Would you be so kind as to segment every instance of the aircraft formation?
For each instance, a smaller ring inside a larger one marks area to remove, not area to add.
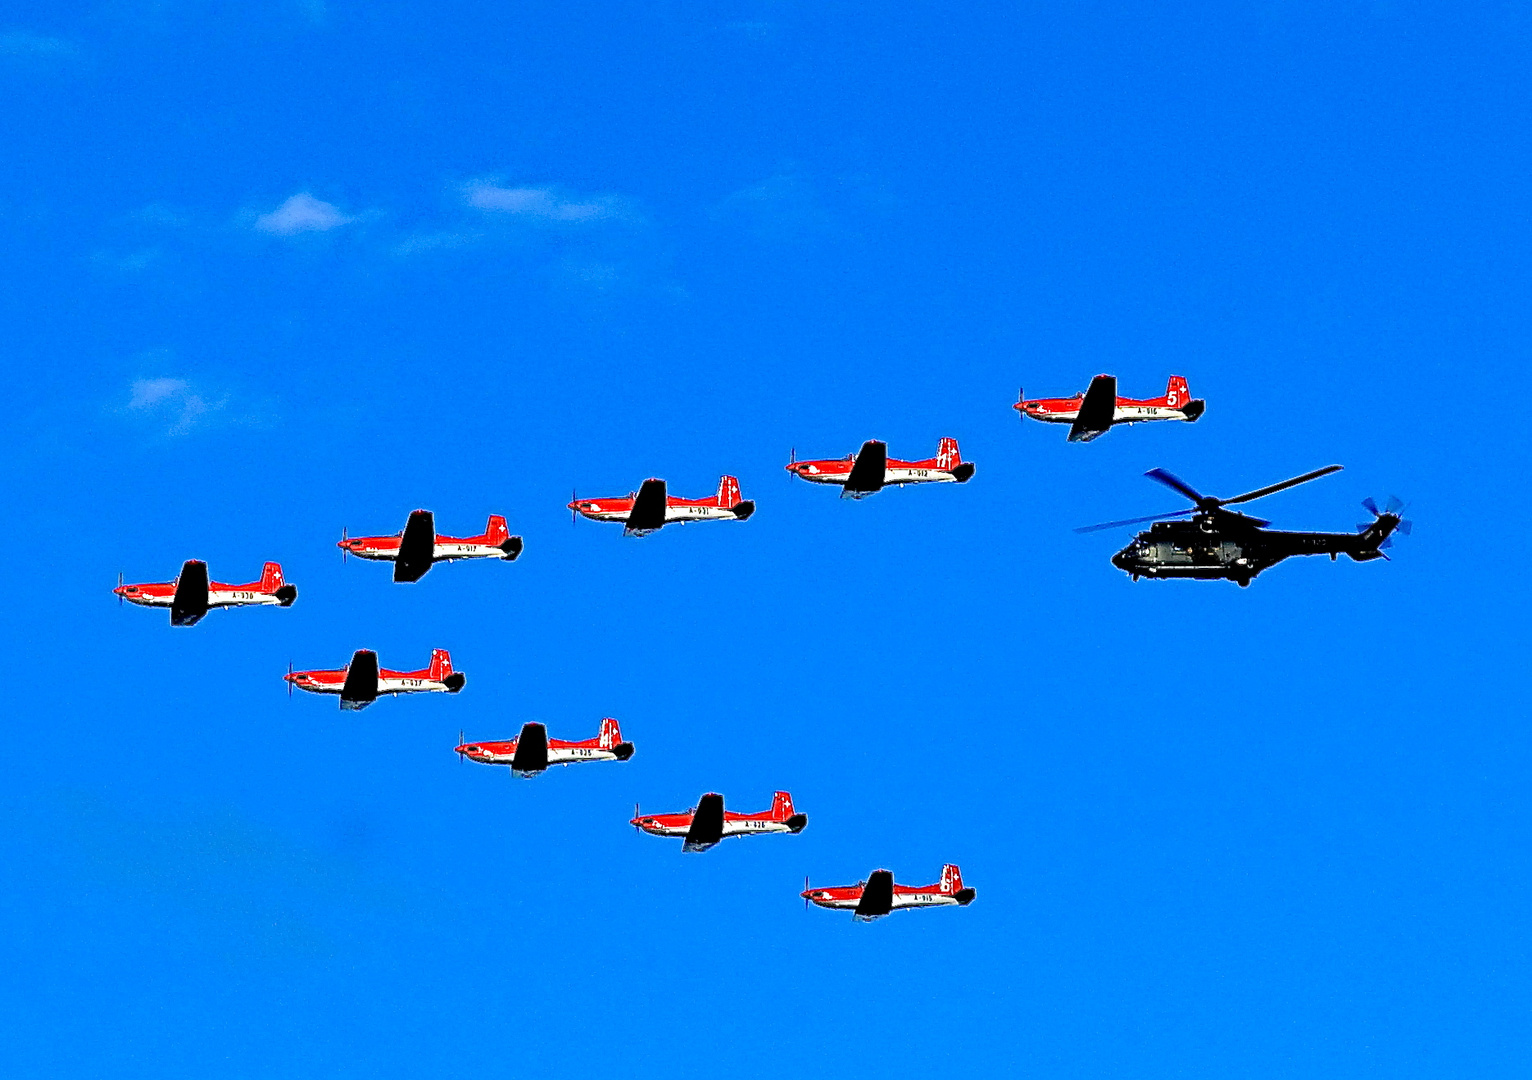
[[[1230,509],[1336,472],[1343,467],[1331,465],[1229,498],[1205,496],[1163,468],[1144,474],[1190,501],[1191,508],[1084,527],[1080,533],[1150,523],[1110,560],[1133,579],[1231,580],[1244,588],[1262,572],[1293,555],[1346,554],[1355,562],[1385,558],[1394,533],[1410,534],[1399,499],[1393,497],[1381,510],[1370,497],[1362,502],[1372,518],[1352,532],[1297,532],[1271,529],[1268,521]],[[1069,425],[1068,442],[1091,442],[1115,426],[1158,421],[1197,422],[1205,412],[1205,401],[1191,397],[1186,378],[1172,374],[1161,398],[1136,399],[1118,396],[1115,376],[1099,374],[1084,392],[1068,397],[1028,399],[1020,393],[1014,407],[1022,418]],[[521,537],[510,535],[504,516],[490,515],[483,534],[464,538],[437,534],[433,513],[413,511],[398,534],[341,538],[342,555],[393,563],[393,582],[416,583],[438,563],[475,558],[515,562],[525,548]],[[967,482],[975,476],[975,464],[963,460],[956,438],[941,438],[935,456],[912,461],[890,457],[886,443],[871,438],[843,458],[799,460],[794,450],[785,469],[806,482],[840,487],[841,499],[863,500],[889,486]],[[646,536],[672,524],[749,520],[756,508],[733,475],[723,475],[715,495],[693,499],[671,495],[664,479],[650,478],[626,496],[580,498],[576,492],[567,506],[573,518],[620,524],[626,536]],[[171,582],[116,585],[118,601],[169,609],[171,626],[193,626],[213,609],[255,606],[291,607],[298,595],[276,562],[265,563],[260,581],[238,586],[211,581],[206,563],[192,558]],[[343,669],[287,670],[288,689],[338,696],[341,710],[363,710],[382,696],[461,692],[467,675],[454,670],[447,649],[434,649],[426,667],[409,671],[384,668],[373,650],[357,648]],[[809,821],[786,791],[775,791],[769,810],[742,812],[726,809],[723,794],[708,791],[686,811],[642,815],[636,803],[629,823],[640,833],[682,840],[682,852],[704,852],[729,837],[801,833]],[[535,777],[555,765],[629,760],[635,752],[614,718],[604,718],[595,737],[582,740],[552,739],[542,723],[529,722],[510,740],[467,742],[460,733],[455,750],[463,760],[508,767],[514,778]],[[806,877],[800,897],[809,905],[851,912],[855,920],[868,921],[908,908],[969,905],[977,893],[963,884],[959,866],[946,863],[936,884],[900,886],[889,869],[876,869],[857,884],[812,888]]]

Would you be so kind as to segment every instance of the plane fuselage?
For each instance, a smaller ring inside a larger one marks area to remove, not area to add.
[[[258,584],[236,586],[219,583],[210,583],[207,604],[209,608],[249,606],[286,606],[289,602],[271,592],[262,591]],[[174,600],[177,585],[170,583],[124,585],[114,591],[124,600],[141,606],[154,607],[170,607]]]
[[[960,482],[951,470],[938,467],[934,461],[910,462],[891,460],[886,465],[883,482],[885,486],[920,483],[953,483]],[[797,461],[787,466],[788,470],[806,481],[825,484],[846,485],[855,461],[855,454],[842,459]]]
[[[444,561],[460,559],[493,558],[511,561],[517,557],[499,546],[477,538],[438,537],[432,546],[432,561]],[[350,538],[338,544],[349,553],[365,560],[394,561],[398,559],[401,537],[381,537]]]
[[[1186,421],[1192,419],[1184,408],[1167,405],[1162,399],[1140,399],[1117,398],[1111,424],[1157,421]],[[1073,424],[1078,419],[1084,395],[1078,394],[1070,398],[1042,399],[1018,402],[1014,407],[1029,418],[1046,422]]]
[[[432,678],[429,669],[411,672],[401,672],[380,668],[376,691],[377,695],[425,692],[456,692],[444,680]],[[348,669],[327,670],[295,671],[284,677],[297,688],[311,692],[340,694],[345,686]]]

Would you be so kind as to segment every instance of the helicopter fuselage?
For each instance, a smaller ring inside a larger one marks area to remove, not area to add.
[[[1290,556],[1328,554],[1333,558],[1343,553],[1360,562],[1383,557],[1378,548],[1397,524],[1398,518],[1387,514],[1359,533],[1298,532],[1273,530],[1246,523],[1251,519],[1221,511],[1182,521],[1160,521],[1136,536],[1132,542],[1112,557],[1113,564],[1136,579],[1141,576],[1151,578],[1229,579],[1245,586],[1260,573]]]

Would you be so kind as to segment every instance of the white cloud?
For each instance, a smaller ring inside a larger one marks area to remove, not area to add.
[[[185,392],[189,386],[186,380],[175,378],[157,378],[154,379],[135,380],[131,387],[132,394],[128,408],[133,409],[146,409],[168,398]]]
[[[261,231],[284,236],[290,236],[305,232],[326,231],[354,222],[356,218],[345,215],[334,205],[318,199],[305,192],[291,196],[277,209],[256,219],[255,228]]]
[[[41,59],[52,58],[67,58],[77,56],[79,51],[75,45],[62,39],[20,31],[0,33],[0,55]]]
[[[719,217],[726,219],[736,219],[748,224],[759,237],[774,239],[804,239],[827,230],[835,223],[825,206],[815,185],[799,173],[786,170],[727,196],[716,210]]]
[[[628,216],[625,205],[621,200],[609,197],[569,199],[563,197],[553,188],[505,187],[482,181],[469,184],[464,189],[465,201],[474,208],[512,215],[528,220],[551,223],[580,223]]]
[[[154,417],[167,423],[167,433],[176,435],[188,432],[225,405],[224,401],[210,402],[201,395],[194,392],[188,380],[170,377],[133,380],[130,390],[129,410],[144,415]]]

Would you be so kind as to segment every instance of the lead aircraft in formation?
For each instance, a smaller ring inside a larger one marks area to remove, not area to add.
[[[574,513],[595,521],[618,522],[624,524],[624,535],[641,536],[650,534],[669,524],[716,520],[747,520],[755,510],[755,502],[742,499],[738,479],[732,476],[722,476],[716,496],[693,500],[669,495],[665,480],[652,478],[644,481],[639,490],[624,497],[609,497],[590,499],[573,498],[567,507]]]
[[[888,457],[886,444],[878,440],[867,440],[858,452],[841,459],[797,460],[796,456],[785,468],[797,477],[811,482],[842,486],[842,498],[862,499],[881,490],[886,486],[925,483],[965,483],[974,475],[975,465],[962,460],[957,440],[946,436],[940,440],[936,457],[916,461],[904,461]]]
[[[618,722],[612,718],[604,718],[597,737],[581,741],[568,741],[548,738],[546,726],[537,722],[525,723],[519,736],[506,741],[462,742],[454,749],[464,758],[486,764],[508,765],[515,777],[532,777],[555,765],[566,766],[577,762],[596,761],[626,761],[634,754],[633,743],[623,741]]]
[[[1170,375],[1165,394],[1160,398],[1134,399],[1118,396],[1115,376],[1102,374],[1095,377],[1086,392],[1067,398],[1025,399],[1023,392],[1013,407],[1023,416],[1046,422],[1071,424],[1068,442],[1089,442],[1116,425],[1155,421],[1173,421],[1196,422],[1205,411],[1205,401],[1190,396],[1187,380],[1179,375]]]
[[[344,533],[338,545],[344,552],[369,560],[394,562],[393,578],[394,582],[416,582],[436,563],[464,559],[493,558],[512,562],[523,552],[523,539],[519,536],[510,536],[504,516],[490,515],[484,533],[478,536],[462,538],[436,534],[433,512],[421,509],[411,513],[403,530],[392,536],[375,536],[351,538]]]
[[[171,626],[192,626],[202,619],[210,609],[249,606],[291,606],[297,598],[297,587],[285,583],[281,566],[275,562],[265,562],[261,579],[250,584],[234,585],[210,581],[206,563],[200,560],[187,560],[175,580],[165,583],[125,584],[120,581],[114,592],[119,598],[140,606],[169,608]]]
[[[712,793],[703,795],[696,806],[685,812],[642,816],[635,806],[635,816],[629,821],[635,828],[656,836],[669,837],[683,837],[683,852],[698,852],[707,850],[727,837],[775,833],[799,833],[807,826],[807,816],[794,811],[791,794],[780,790],[775,792],[771,810],[753,814],[745,814],[726,811],[722,794]]]
[[[361,710],[383,695],[429,692],[458,693],[466,683],[466,675],[453,671],[448,650],[433,650],[429,667],[416,671],[397,671],[380,668],[376,652],[363,649],[356,651],[347,667],[339,670],[289,671],[285,677],[289,685],[308,692],[339,695],[341,709]]]
[[[869,921],[901,909],[938,906],[967,906],[977,895],[974,889],[964,887],[959,866],[948,864],[943,866],[939,882],[926,886],[901,886],[896,883],[891,872],[885,869],[876,870],[865,880],[854,885],[812,889],[805,880],[805,889],[800,895],[808,902],[827,909],[851,910],[857,920]]]

